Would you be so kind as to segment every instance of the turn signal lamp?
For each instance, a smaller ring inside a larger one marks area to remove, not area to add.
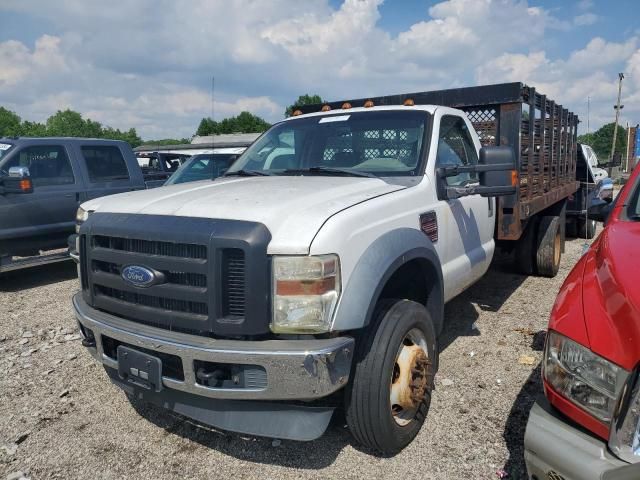
[[[512,170],[511,173],[511,186],[516,187],[518,184],[518,173],[516,170]]]
[[[32,181],[30,178],[25,178],[19,181],[19,187],[22,192],[29,193],[33,190],[33,186]]]

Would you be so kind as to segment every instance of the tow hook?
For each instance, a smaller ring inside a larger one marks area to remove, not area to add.
[[[95,338],[91,337],[92,338],[83,338],[81,341],[82,346],[86,347],[87,348],[94,348],[96,347],[96,343]]]

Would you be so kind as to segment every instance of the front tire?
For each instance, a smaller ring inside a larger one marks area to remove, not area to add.
[[[434,379],[438,363],[438,353],[434,326],[429,313],[423,305],[409,300],[382,300],[377,304],[371,326],[356,348],[356,361],[352,378],[345,397],[346,420],[352,434],[360,444],[385,454],[398,453],[414,439],[424,422],[429,409]]]

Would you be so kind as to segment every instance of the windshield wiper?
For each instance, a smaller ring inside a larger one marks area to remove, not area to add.
[[[264,171],[254,170],[245,170],[241,169],[236,171],[226,173],[222,176],[228,177],[226,176],[242,176],[246,177],[253,176],[269,176],[273,175],[272,173]]]
[[[306,172],[319,174],[340,175],[360,177],[377,178],[375,175],[365,172],[355,170],[321,166],[315,166],[304,169],[287,169],[282,173],[306,173]]]

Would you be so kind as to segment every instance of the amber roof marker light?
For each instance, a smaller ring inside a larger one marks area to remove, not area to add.
[[[415,106],[415,104],[414,100],[409,98],[410,99],[406,99],[403,103],[404,106]]]
[[[517,170],[512,170],[511,173],[511,185],[515,187],[516,186],[518,185],[519,181],[518,173]]]
[[[363,107],[365,108],[369,108],[374,107],[374,103],[373,101],[369,99],[370,100],[365,101]]]
[[[292,113],[292,116],[297,116],[302,115],[302,111],[298,109],[296,110]]]
[[[349,109],[353,108],[352,107],[351,103],[347,102],[346,102],[344,103],[343,103],[341,108],[344,110]]]
[[[328,105],[323,105],[321,109],[322,112],[330,111],[331,109],[332,108]]]

